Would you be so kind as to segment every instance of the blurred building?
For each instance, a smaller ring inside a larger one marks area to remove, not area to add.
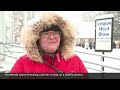
[[[76,36],[77,40],[76,41],[76,45],[80,45],[78,44],[85,42],[85,46],[88,47],[88,43],[92,42],[93,43],[95,39],[95,22],[80,22],[82,23],[78,23],[77,28]]]

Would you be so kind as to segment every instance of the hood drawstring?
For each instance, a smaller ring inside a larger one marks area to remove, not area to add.
[[[41,54],[41,56],[44,63],[48,65],[48,66],[52,68],[58,73],[62,73],[62,71],[57,68],[53,66],[54,62],[54,58],[55,54],[51,55],[52,54],[47,54],[45,55],[52,56],[52,63],[51,64],[46,61],[43,57]],[[44,53],[39,53],[42,54]]]
[[[62,73],[62,71],[50,64],[44,59],[43,60],[44,64],[45,63],[52,68],[58,73]]]
[[[51,65],[54,65],[54,56],[53,54],[52,59]]]

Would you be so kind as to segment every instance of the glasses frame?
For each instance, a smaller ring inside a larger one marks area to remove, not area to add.
[[[51,34],[56,38],[59,38],[61,36],[61,32],[59,31],[51,31],[53,32],[45,31],[47,32],[42,32],[41,31],[40,36],[44,38],[48,38],[52,35]]]

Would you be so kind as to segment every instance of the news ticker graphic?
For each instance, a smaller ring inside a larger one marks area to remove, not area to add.
[[[120,79],[120,73],[90,73],[86,74],[76,73],[0,73],[0,79]]]
[[[72,74],[74,73],[1,73],[0,75],[0,79],[6,79],[17,78],[15,79],[19,78],[23,78],[24,80],[24,78],[33,79],[31,78],[36,79],[34,78],[39,79],[45,79],[43,78],[48,79],[54,79],[55,77],[55,79],[59,78],[64,79],[65,77],[65,79],[69,78],[67,79],[71,78],[69,79],[76,78],[82,78],[83,76],[83,74],[77,73]]]
[[[76,74],[68,73],[48,73],[50,74],[46,73],[12,73],[14,74],[10,73],[5,73],[5,76],[83,76],[83,74],[77,73],[78,74],[74,73]]]

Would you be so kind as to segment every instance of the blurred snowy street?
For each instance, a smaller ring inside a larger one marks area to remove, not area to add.
[[[104,61],[102,61],[101,57],[102,59],[101,55],[103,55],[102,52],[95,52],[94,49],[85,49],[81,47],[77,46],[79,47],[75,47],[75,51],[77,51],[76,54],[79,55],[79,56],[83,61],[86,67],[89,67],[88,70],[90,73],[95,73],[93,72],[98,73],[100,73],[101,69],[101,66],[99,65],[103,65],[107,67],[104,67],[104,72],[113,73],[119,73],[120,71],[120,49],[113,49],[113,51],[111,52],[105,52],[104,55],[105,56],[107,57],[104,57]],[[80,53],[78,53],[78,51],[79,52],[82,52]],[[94,63],[96,64],[91,64]],[[96,69],[98,70],[93,70]],[[82,51],[83,52],[84,52],[83,54]],[[110,58],[107,58],[108,57]],[[89,62],[91,63],[88,63]],[[90,68],[92,69],[89,69]]]

